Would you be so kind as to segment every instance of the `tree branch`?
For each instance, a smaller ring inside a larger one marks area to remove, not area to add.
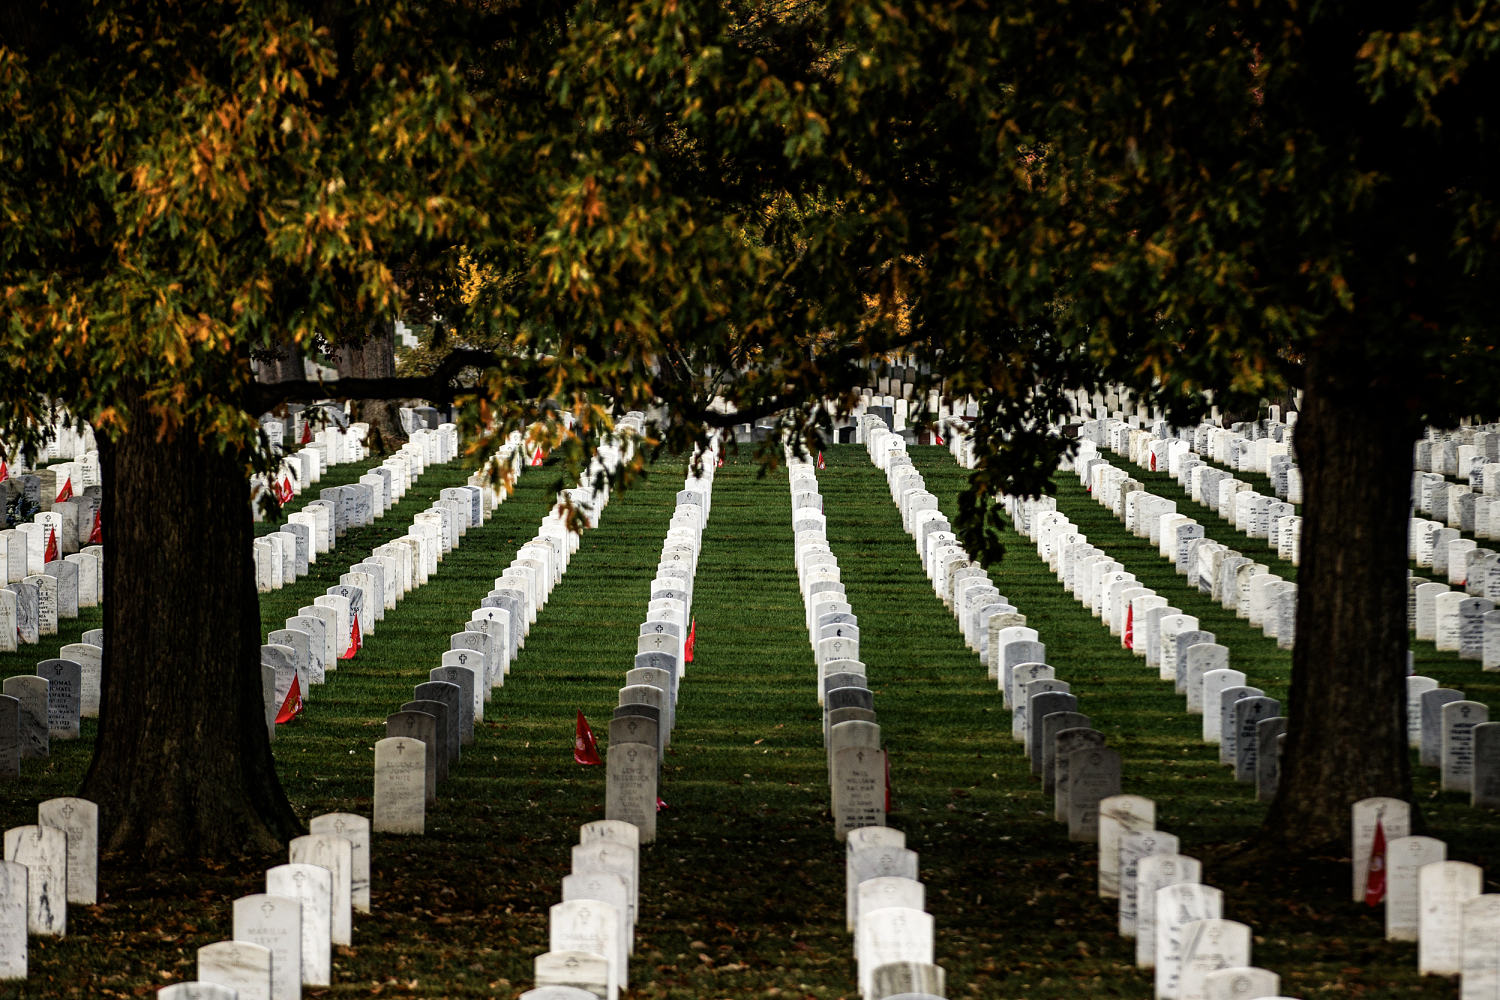
[[[428,375],[366,378],[349,377],[326,381],[292,380],[270,383],[253,383],[247,391],[247,412],[263,413],[282,403],[293,402],[309,402],[332,398],[377,399],[419,398],[435,403],[449,403],[456,396],[479,391],[480,385],[455,385],[453,379],[466,367],[499,368],[509,359],[485,350],[463,349],[454,351],[445,356],[434,371]]]

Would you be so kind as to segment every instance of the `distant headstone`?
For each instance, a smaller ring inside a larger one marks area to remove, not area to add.
[[[28,894],[27,927],[30,935],[63,937],[66,932],[67,904],[67,847],[65,831],[56,828],[38,825],[25,825],[6,830],[4,834],[4,859],[25,865],[28,870]]]
[[[439,758],[446,757],[446,734],[439,734],[439,719],[428,711],[403,710],[386,717],[386,737],[408,737],[420,740],[427,746],[427,752],[424,756],[426,775],[425,801],[429,804],[435,803],[440,771]],[[377,754],[377,786],[379,773],[379,760]]]
[[[199,981],[213,983],[235,990],[238,1000],[272,1000],[272,952],[264,946],[246,941],[227,940],[200,947],[197,953],[197,976]]]
[[[48,683],[46,679],[32,675],[20,675],[7,678],[0,685],[0,690],[19,701],[19,746],[21,759],[45,759],[50,753],[49,724]]]
[[[613,964],[606,955],[578,950],[556,950],[537,955],[534,961],[534,978],[539,990],[549,987],[571,987],[586,993],[589,997],[616,1000],[618,989],[612,990],[613,980],[611,973]]]
[[[1385,936],[1388,941],[1417,941],[1419,928],[1419,872],[1424,866],[1446,859],[1446,845],[1440,840],[1423,836],[1403,836],[1388,841],[1386,864]]]
[[[611,746],[606,754],[606,818],[632,823],[640,830],[640,838],[643,843],[654,842],[656,829],[658,758],[656,747],[626,742],[618,747]]]
[[[291,839],[288,846],[288,858],[291,863],[317,866],[330,871],[330,938],[333,945],[352,946],[352,909],[353,845],[350,840],[340,836],[312,833]]]
[[[1476,865],[1455,861],[1442,861],[1427,865],[1418,872],[1419,919],[1418,924],[1418,973],[1425,975],[1459,975],[1462,970],[1462,933],[1464,904],[1483,892],[1483,870]]]
[[[50,739],[63,740],[78,739],[80,734],[81,684],[82,669],[80,664],[64,659],[49,659],[38,662],[35,673],[48,681],[47,693],[48,703],[47,716]]]
[[[74,904],[93,905],[97,903],[98,811],[96,803],[78,797],[58,797],[38,804],[38,824],[63,830],[67,838],[67,901]]]
[[[301,983],[308,986],[329,986],[332,978],[330,927],[331,915],[331,872],[311,864],[288,863],[267,869],[265,875],[267,895],[295,899],[301,904]]]
[[[427,742],[417,737],[388,737],[376,742],[372,833],[420,834],[424,833],[427,774]]]
[[[19,862],[0,860],[0,981],[27,979],[28,973],[28,868]]]
[[[0,695],[0,780],[18,778],[20,774],[21,744],[20,699],[10,695]]]
[[[1137,795],[1115,795],[1102,800],[1099,805],[1099,834],[1098,895],[1102,898],[1118,898],[1120,894],[1120,849],[1122,838],[1128,834],[1154,829],[1155,819],[1155,804],[1153,800]]]
[[[236,898],[233,903],[233,940],[262,946],[271,952],[272,983],[271,1000],[297,1000],[301,997],[303,921],[303,907],[300,899],[266,894],[252,894]]]
[[[1119,841],[1118,860],[1120,883],[1118,918],[1118,932],[1122,937],[1142,940],[1140,936],[1142,903],[1149,899],[1155,905],[1151,893],[1140,892],[1140,864],[1143,859],[1158,854],[1176,856],[1179,849],[1179,839],[1176,834],[1155,830],[1143,830],[1125,834]],[[1137,965],[1149,968],[1154,950],[1154,934],[1147,934],[1144,947],[1137,945]],[[1140,956],[1146,956],[1144,965]]]
[[[1067,765],[1069,786],[1067,796],[1069,841],[1096,842],[1098,835],[1098,816],[1099,804],[1103,799],[1120,794],[1121,760],[1118,752],[1105,748],[1087,748],[1074,751],[1068,755]]]

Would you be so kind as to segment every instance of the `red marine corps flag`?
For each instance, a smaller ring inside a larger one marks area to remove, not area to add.
[[[1386,897],[1386,840],[1382,821],[1378,816],[1372,844],[1368,868],[1365,901],[1368,906],[1378,906]]]
[[[583,765],[599,765],[603,763],[598,752],[595,736],[580,709],[577,713],[575,732],[574,756],[577,763]]]

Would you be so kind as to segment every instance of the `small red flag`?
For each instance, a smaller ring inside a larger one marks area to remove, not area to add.
[[[690,627],[690,632],[685,642],[684,649],[684,656],[685,662],[693,662],[694,656],[696,625],[695,617]]]
[[[0,482],[5,481],[9,476],[7,463],[2,459],[0,459]]]
[[[359,622],[358,614],[354,613],[351,631],[351,642],[356,653],[362,649],[362,631]]]
[[[1368,868],[1365,901],[1368,906],[1378,906],[1384,899],[1386,894],[1386,840],[1382,822],[1378,817],[1372,844]]]
[[[354,657],[361,647],[359,635],[359,627],[357,613],[353,618],[348,646],[339,659],[350,659]]]
[[[44,555],[44,563],[49,563],[57,560],[60,556],[58,541],[55,530],[49,530]]]
[[[530,466],[539,466],[543,465],[543,453],[541,448],[537,445],[530,462]]]
[[[820,471],[826,468],[825,460],[823,453],[819,450],[817,457],[817,467]]]
[[[1157,454],[1153,451],[1149,453],[1149,471],[1157,471]]]
[[[311,443],[313,439],[313,432],[311,426],[310,420],[304,420],[302,435],[299,442],[304,445]]]
[[[578,710],[576,719],[574,753],[575,762],[582,765],[599,765],[603,762],[598,752],[597,745],[594,735],[581,710]]]
[[[294,674],[287,694],[275,720],[276,724],[282,724],[290,721],[303,711],[303,704],[300,691],[299,678]]]
[[[945,441],[943,437],[938,433],[934,432],[934,437],[937,445],[945,445]]]
[[[1127,606],[1127,612],[1122,642],[1125,649],[1133,650],[1133,603]]]
[[[54,502],[59,503],[64,502],[73,498],[74,493],[71,481],[71,477],[67,477]]]
[[[291,501],[294,497],[294,491],[288,475],[284,477],[278,491],[278,499],[281,504],[285,504]]]
[[[656,798],[656,811],[659,812],[667,809],[670,807],[659,797]]]
[[[721,468],[723,465],[723,460],[721,456],[716,456],[716,468]]]
[[[89,544],[102,544],[102,538],[101,515],[100,511],[96,509],[94,517],[93,526],[88,539]]]

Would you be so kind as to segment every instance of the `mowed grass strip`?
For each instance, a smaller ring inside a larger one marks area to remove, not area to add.
[[[1383,941],[1383,910],[1350,902],[1349,868],[1337,864],[1292,883],[1223,877],[1222,853],[1236,841],[1252,840],[1265,812],[1248,786],[1234,783],[1228,769],[1217,764],[1217,748],[1200,743],[1200,717],[1186,715],[1181,698],[1074,601],[1036,555],[1033,543],[1007,530],[1005,559],[989,569],[998,586],[1028,617],[1048,646],[1049,659],[1080,697],[1080,707],[1122,755],[1123,791],[1152,798],[1157,803],[1157,827],[1180,836],[1183,853],[1204,859],[1204,881],[1225,891],[1224,916],[1250,924],[1255,934],[1251,960],[1282,975],[1282,992],[1290,996],[1339,995],[1414,998],[1451,996],[1451,982],[1416,974],[1416,946]],[[1090,538],[1140,577],[1153,564],[1160,567],[1163,594],[1170,577],[1186,596],[1193,594],[1148,544],[1133,537],[1064,472],[1056,478],[1060,506]],[[1493,847],[1481,847],[1491,818],[1466,809],[1430,809],[1420,779],[1418,796],[1433,821],[1434,835],[1450,840],[1450,856],[1484,864]],[[957,510],[954,498],[968,477],[941,448],[910,448],[914,461],[946,509]],[[1097,901],[1086,947],[1114,948],[1113,905]],[[1094,849],[1079,852],[1074,872],[1084,876],[1083,893],[1093,892]],[[1248,658],[1239,641],[1231,641],[1231,663],[1239,669]],[[1119,994],[1150,996],[1150,979],[1143,977],[1144,990]],[[1088,509],[1098,510],[1101,520],[1082,523]],[[1181,607],[1207,621],[1185,596]],[[1130,540],[1145,550],[1128,561]],[[1204,598],[1204,613],[1218,606]],[[1232,630],[1223,620],[1221,638]]]

